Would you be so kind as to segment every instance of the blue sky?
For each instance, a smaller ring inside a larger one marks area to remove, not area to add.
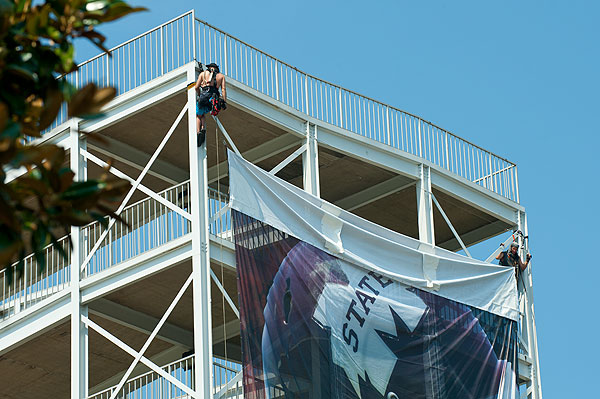
[[[99,29],[109,37],[108,45],[113,46],[195,7],[197,17],[308,73],[415,114],[516,163],[519,170],[521,202],[527,209],[534,270],[534,292],[544,398],[592,397],[592,383],[599,369],[596,362],[600,352],[595,337],[600,326],[595,307],[600,303],[596,296],[600,272],[591,250],[597,245],[592,226],[600,226],[598,214],[591,207],[597,201],[599,128],[596,119],[600,103],[600,54],[598,50],[600,3],[592,1],[506,1],[497,3],[474,1],[312,1],[244,1],[234,0],[206,2],[142,0],[130,4],[147,6],[149,11]],[[499,238],[478,247],[474,253],[484,259],[499,242]],[[97,53],[88,45],[79,43],[77,59],[83,61]],[[373,65],[372,74],[365,78],[367,64]]]

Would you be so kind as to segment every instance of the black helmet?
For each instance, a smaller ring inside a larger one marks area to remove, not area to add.
[[[214,68],[218,74],[220,71],[218,65],[215,63],[211,63],[207,65],[206,64],[207,69],[209,69]]]
[[[515,241],[513,241],[510,246],[512,247],[516,247],[517,249],[519,248],[519,244]]]

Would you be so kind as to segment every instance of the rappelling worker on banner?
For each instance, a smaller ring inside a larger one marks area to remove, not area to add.
[[[196,109],[197,123],[197,146],[199,147],[204,143],[206,135],[205,114],[210,112],[215,117],[221,109],[226,109],[226,91],[225,76],[220,72],[217,64],[211,63],[206,66],[207,70],[200,73],[195,86],[197,97]]]
[[[518,276],[518,272],[525,270],[532,256],[529,254],[527,254],[525,263],[522,262],[520,257],[518,253],[519,245],[516,241],[513,241],[510,246],[510,249],[506,251],[500,252],[496,258],[499,262],[500,265],[507,266],[511,266],[515,268],[515,275]]]

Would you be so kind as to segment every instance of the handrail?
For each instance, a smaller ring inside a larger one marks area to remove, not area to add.
[[[100,86],[111,85],[117,87],[119,95],[161,76],[194,60],[219,63],[227,76],[310,116],[343,129],[369,138],[417,156],[505,197],[519,203],[518,178],[516,164],[421,117],[309,74],[196,17],[193,9],[110,49],[111,55],[102,53],[78,65],[80,69],[63,77],[78,87],[92,80]],[[51,128],[67,120],[66,108],[64,104]]]
[[[156,398],[182,398],[185,394],[183,391],[169,382],[154,371],[149,371],[126,381],[121,389],[121,393],[118,397],[140,397],[151,399]],[[160,367],[169,374],[175,373],[177,379],[189,387],[193,389],[194,383],[195,365],[194,363],[195,357],[193,354]],[[88,399],[109,399],[116,385],[103,390],[88,396]],[[152,395],[158,392],[165,395],[162,396]]]
[[[516,166],[517,165],[507,159],[493,153],[439,126],[419,116],[384,103],[380,101],[341,86],[322,79],[301,70],[277,58],[234,36],[214,26],[203,20],[196,18],[197,21],[247,46],[256,51],[261,53],[294,70],[305,75],[310,78],[326,84],[376,103],[380,105],[385,106],[420,120],[471,145],[511,164]]]
[[[147,197],[124,208],[120,215],[128,225],[117,223],[112,226],[102,243],[91,258],[85,269],[85,277],[103,271],[113,266],[187,234],[191,231],[191,222],[150,197]],[[189,179],[156,194],[185,210],[190,210],[190,200]],[[82,228],[84,255],[87,256],[105,229],[99,222],[94,222]]]
[[[194,14],[193,13],[192,9],[162,24],[132,38],[108,50],[109,55],[114,51],[131,43],[138,39],[143,37],[164,27],[190,14]],[[99,58],[106,55],[106,53],[101,53],[77,65],[78,68]]]
[[[23,270],[20,276],[16,269],[18,262],[11,265],[13,275],[12,282],[8,284],[7,269],[0,270],[0,320],[6,319],[32,306],[46,298],[65,289],[70,283],[70,261],[71,253],[69,236],[64,236],[57,241],[57,245],[61,245],[68,258],[64,259],[58,253],[53,244],[48,245],[42,250],[46,263],[45,269],[40,273],[39,266],[35,254],[30,254],[23,259]]]
[[[211,25],[204,21],[196,18],[195,31],[197,42],[194,52],[197,60],[204,63],[217,62],[228,77],[305,114],[348,131],[367,137],[424,159],[518,203],[518,181],[516,165],[510,161],[420,117],[308,74]]]
[[[120,216],[129,221],[129,227],[118,224],[114,225],[95,255],[91,259],[81,278],[85,278],[187,234],[191,231],[191,223],[187,220],[150,197],[146,197],[124,208]],[[53,294],[61,291],[70,284],[70,241],[68,235],[57,240],[69,257],[64,260],[51,243],[43,249],[46,260],[46,268],[42,274],[38,273],[37,261],[33,253],[24,258],[24,271],[21,277],[16,272],[17,263],[12,265],[14,278],[10,285],[6,276],[7,270],[0,271],[0,321],[9,318]],[[229,208],[225,208],[229,200],[227,195],[209,187],[208,191],[209,203],[209,212],[208,217],[214,219],[209,225],[210,233],[228,241],[232,241],[231,226],[231,215]],[[189,179],[162,191],[157,194],[185,210],[190,210]],[[96,221],[82,227],[83,251],[89,251],[95,242],[94,238],[99,236],[103,229],[100,223]]]

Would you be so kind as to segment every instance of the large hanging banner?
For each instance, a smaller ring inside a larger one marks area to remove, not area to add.
[[[237,262],[242,344],[244,397],[253,399],[274,398],[414,398],[439,399],[462,398],[517,398],[516,341],[517,329],[516,285],[512,268],[487,264],[436,248],[425,247],[417,241],[368,222],[320,200],[248,163],[229,152],[229,166],[233,222]]]

